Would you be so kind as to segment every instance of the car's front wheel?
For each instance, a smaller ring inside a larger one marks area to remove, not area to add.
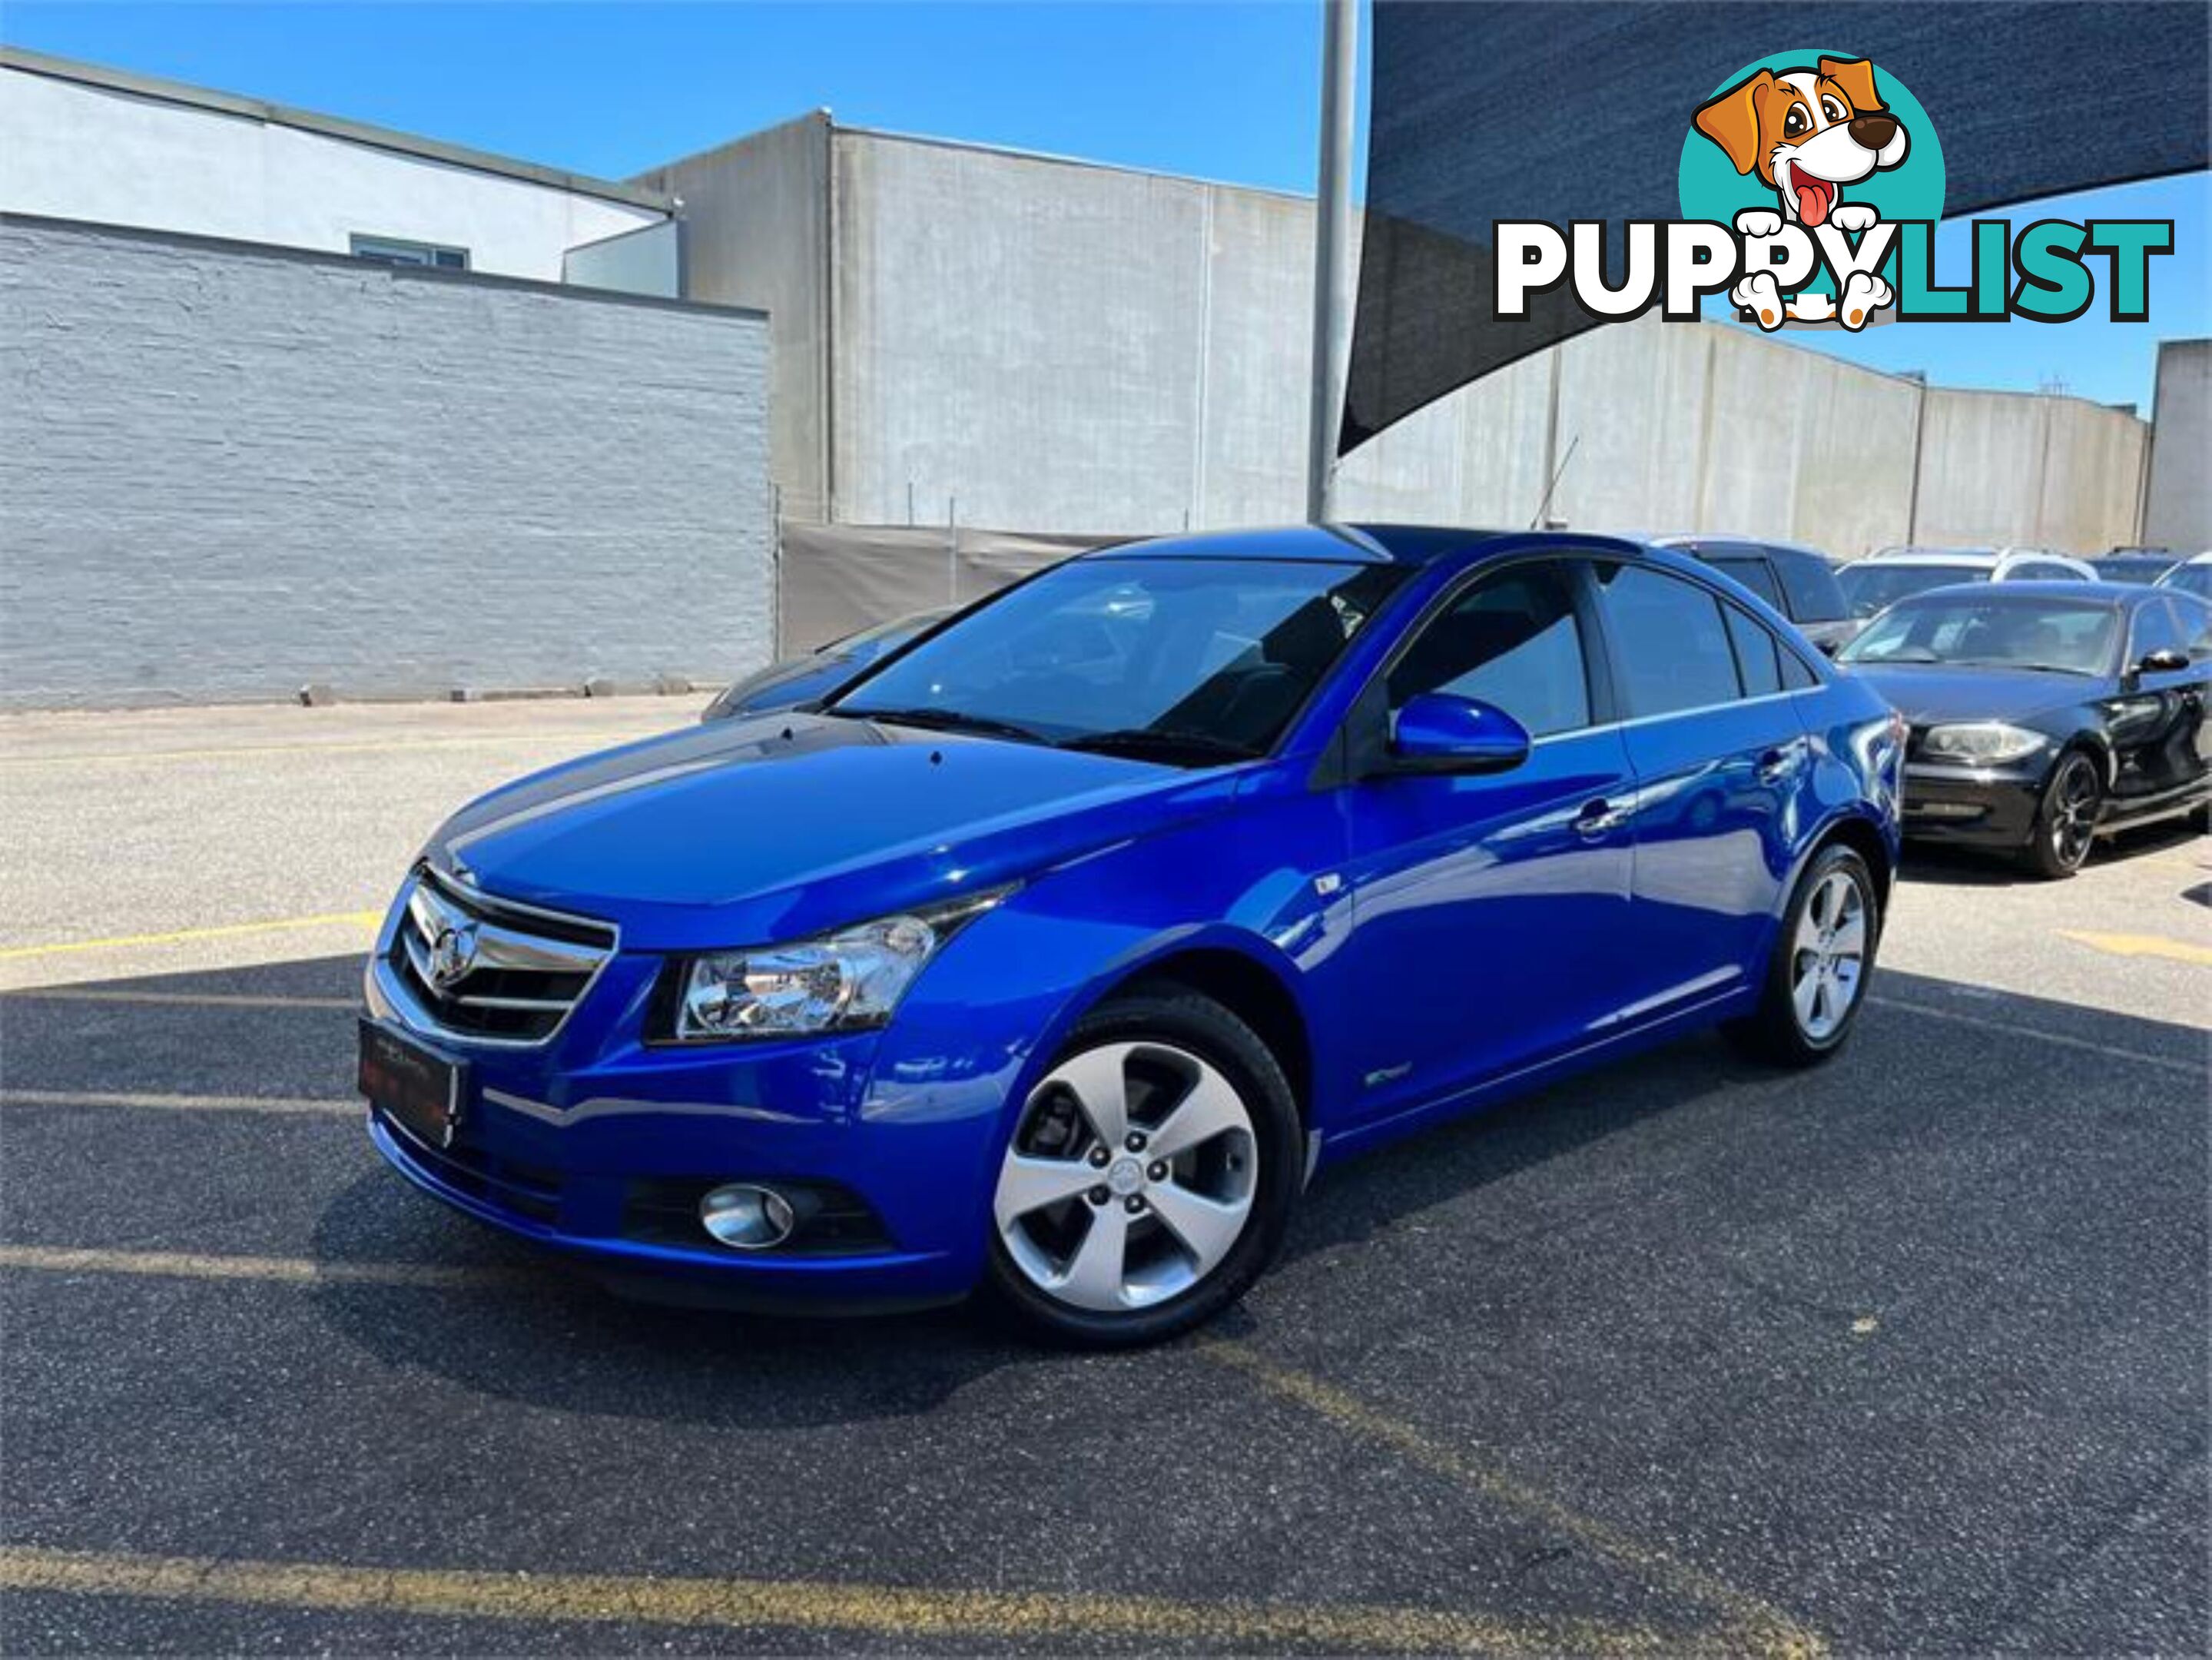
[[[1301,1183],[1297,1104],[1279,1061],[1246,1024],[1217,1001],[1177,986],[1157,986],[1112,999],[1083,1019],[1024,1104],[1001,1163],[993,1201],[990,1281],[1000,1299],[1031,1329],[1060,1340],[1098,1347],[1131,1347],[1176,1335],[1207,1320],[1243,1292],[1276,1251]]]
[[[2076,749],[2061,757],[2049,782],[2021,861],[2032,873],[2051,879],[2071,877],[2085,864],[2093,846],[2102,804],[2102,776],[2093,756]]]

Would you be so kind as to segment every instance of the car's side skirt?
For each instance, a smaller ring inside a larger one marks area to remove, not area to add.
[[[1738,981],[1727,990],[1648,1022],[1623,1030],[1440,1098],[1433,1099],[1389,1117],[1328,1134],[1321,1149],[1317,1168],[1436,1125],[1498,1106],[1547,1084],[1714,1025],[1752,1008],[1762,984],[1755,978]]]

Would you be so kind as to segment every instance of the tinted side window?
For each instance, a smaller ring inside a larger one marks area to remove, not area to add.
[[[1769,629],[1735,605],[1724,606],[1725,619],[1745,695],[1755,696],[1774,693],[1783,689],[1781,651]]]
[[[1438,692],[1480,700],[1510,714],[1536,736],[1586,727],[1590,718],[1584,644],[1574,608],[1569,567],[1534,564],[1510,570],[1475,583],[1429,623],[1389,675],[1389,700],[1394,710],[1418,694]]]
[[[1800,554],[1777,554],[1774,562],[1789,601],[1784,613],[1801,623],[1842,620],[1850,616],[1850,608],[1833,570],[1825,561]]]
[[[1741,583],[1774,606],[1788,614],[1771,568],[1764,559],[1719,555],[1704,555],[1705,562]]]
[[[1809,689],[1820,684],[1819,678],[1794,652],[1785,649],[1779,654],[1784,689],[1792,691]]]
[[[2189,639],[2188,649],[2193,661],[2212,660],[2212,606],[2190,594],[2177,592],[2168,596],[2168,600]]]
[[[2144,604],[2137,608],[2130,642],[2131,662],[2140,663],[2143,657],[2156,650],[2187,651],[2189,641],[2173,611],[2163,600]]]
[[[1632,565],[1600,566],[1599,578],[1606,623],[1614,648],[1626,714],[1633,717],[1654,715],[1735,701],[1741,695],[1735,656],[1719,601],[1710,593],[1674,576]]]

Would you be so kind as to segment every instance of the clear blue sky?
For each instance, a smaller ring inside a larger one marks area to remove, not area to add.
[[[281,101],[617,179],[817,106],[848,123],[1029,148],[1278,188],[1311,189],[1317,133],[1319,0],[1164,4],[902,4],[64,5],[5,0],[0,36],[9,43]],[[2154,264],[2151,324],[1917,325],[1786,337],[1888,370],[1924,369],[1936,384],[2029,389],[2059,382],[2080,397],[2149,405],[2155,340],[2212,334],[2212,185],[2203,174],[2059,200],[2045,213],[2176,219],[2179,252]],[[1963,281],[1965,229],[1939,238],[1939,271]]]

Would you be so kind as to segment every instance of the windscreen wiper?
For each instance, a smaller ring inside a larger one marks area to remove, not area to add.
[[[1085,734],[1063,741],[1058,747],[1081,751],[1146,756],[1202,757],[1227,762],[1255,759],[1261,751],[1249,745],[1200,733],[1142,727],[1131,727]]]
[[[1960,666],[2078,676],[2093,675],[2093,671],[2041,662],[1997,658],[1963,658],[1950,660]]]
[[[826,711],[831,714],[935,731],[960,732],[1041,745],[1046,741],[1042,734],[1018,724],[937,706],[882,708],[839,706]]]

